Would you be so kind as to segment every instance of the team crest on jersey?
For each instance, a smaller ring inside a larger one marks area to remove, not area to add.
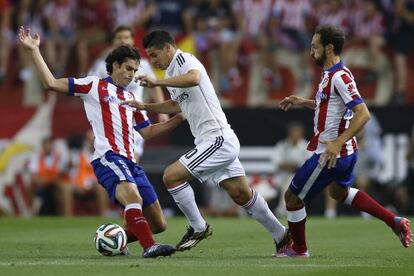
[[[323,77],[319,85],[319,90],[321,91],[328,85],[329,81],[329,75],[327,72]]]

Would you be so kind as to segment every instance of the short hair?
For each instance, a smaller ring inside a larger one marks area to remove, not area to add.
[[[143,41],[143,45],[145,49],[152,47],[159,49],[163,48],[166,43],[168,43],[176,47],[176,44],[174,39],[172,35],[168,32],[164,30],[155,30],[150,33],[144,37]]]
[[[139,62],[141,58],[138,50],[134,47],[126,45],[122,45],[115,49],[109,53],[105,60],[106,65],[106,69],[109,75],[111,75],[113,71],[113,63],[116,62],[120,64],[124,63],[127,59],[133,59]]]
[[[332,44],[334,48],[334,53],[337,55],[341,54],[345,40],[345,36],[343,31],[340,29],[332,25],[322,25],[316,28],[315,34],[319,34],[320,36],[320,41],[321,43],[324,47],[328,45],[328,44]]]
[[[125,31],[129,31],[131,34],[133,38],[135,34],[133,28],[131,26],[127,25],[119,25],[112,31],[111,36],[111,41],[113,41],[114,40],[116,35],[121,32]]]

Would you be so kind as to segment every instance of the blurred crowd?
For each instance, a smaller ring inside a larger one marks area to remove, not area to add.
[[[109,44],[111,31],[120,24],[134,26],[136,46],[140,48],[143,35],[152,29],[163,28],[174,34],[180,47],[195,54],[203,60],[207,67],[225,105],[226,93],[243,87],[249,91],[248,98],[261,99],[259,94],[284,88],[285,77],[282,73],[286,64],[284,57],[289,57],[288,67],[294,65],[296,91],[304,91],[319,79],[310,60],[309,47],[311,36],[316,26],[329,23],[339,26],[346,32],[348,45],[357,45],[365,50],[366,70],[361,80],[368,82],[384,78],[387,72],[393,75],[392,87],[382,102],[399,105],[406,104],[408,92],[408,59],[414,48],[414,0],[245,0],[39,0],[0,0],[1,33],[0,48],[0,82],[8,77],[8,63],[13,62],[10,53],[16,48],[16,31],[19,25],[24,25],[39,33],[43,40],[42,46],[47,62],[56,76],[69,74],[81,77],[87,73],[95,57]],[[17,50],[19,58],[19,77],[21,81],[30,81],[34,73],[25,58],[23,51]],[[385,52],[392,61],[393,71],[382,63]],[[359,56],[353,56],[352,64],[359,62]]]

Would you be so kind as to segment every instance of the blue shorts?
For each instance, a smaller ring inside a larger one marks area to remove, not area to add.
[[[157,196],[152,185],[149,181],[142,168],[127,158],[108,150],[102,158],[94,159],[91,163],[99,183],[104,187],[108,194],[111,201],[115,203],[119,203],[116,199],[115,195],[116,187],[121,181],[125,181],[136,184],[139,192],[143,200],[142,208],[149,206],[157,200]]]
[[[355,178],[353,172],[355,164],[357,160],[357,154],[356,152],[348,156],[337,158],[336,166],[328,170],[327,166],[322,167],[319,163],[320,154],[313,154],[297,171],[289,187],[290,191],[298,196],[300,199],[305,200],[310,199],[317,195],[327,186],[332,182],[335,182],[345,188],[352,186]]]

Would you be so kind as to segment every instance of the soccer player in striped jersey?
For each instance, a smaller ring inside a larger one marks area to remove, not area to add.
[[[308,150],[314,153],[296,173],[285,195],[289,228],[293,239],[293,245],[285,248],[282,252],[278,253],[275,257],[309,257],[305,236],[305,227],[306,217],[305,202],[321,192],[324,188],[328,186],[330,196],[338,201],[348,204],[356,209],[370,214],[384,221],[397,235],[404,247],[409,247],[412,242],[412,235],[409,221],[405,218],[399,217],[382,206],[367,194],[352,187],[354,180],[353,170],[357,159],[357,142],[355,138],[356,134],[370,118],[370,114],[357,89],[355,81],[350,71],[344,64],[340,57],[345,38],[342,30],[330,25],[323,25],[318,27],[312,39],[310,54],[315,63],[323,68],[322,77],[318,89],[315,100],[306,99],[292,95],[281,101],[280,105],[283,110],[287,110],[293,105],[307,107],[315,110],[314,121],[314,135],[308,145]]]
[[[106,66],[109,76],[103,79],[93,76],[79,79],[73,78],[63,78],[57,79],[52,75],[39,50],[40,40],[39,35],[32,36],[29,30],[21,27],[19,31],[19,40],[31,57],[45,88],[61,93],[80,97],[84,102],[85,111],[95,136],[94,146],[95,150],[92,163],[97,180],[106,190],[111,200],[123,206],[128,240],[138,240],[144,250],[143,258],[172,255],[176,250],[172,246],[155,243],[152,236],[151,227],[155,233],[163,231],[166,226],[156,194],[153,188],[141,167],[136,165],[133,153],[133,129],[137,130],[146,139],[168,132],[174,128],[183,121],[182,115],[177,115],[165,122],[152,125],[146,116],[134,108],[120,105],[122,101],[134,99],[134,94],[124,89],[133,79],[139,65],[140,57],[137,49],[129,46],[120,46],[109,53],[106,59]],[[146,217],[150,217],[153,224],[149,226]]]
[[[147,76],[139,76],[140,83],[149,87],[159,86],[168,88],[171,99],[162,103],[154,103],[148,104],[135,101],[126,101],[125,104],[143,110],[161,113],[172,113],[183,112],[190,126],[191,131],[195,139],[195,147],[184,155],[177,161],[166,168],[163,178],[165,185],[180,209],[188,219],[189,225],[186,233],[176,247],[180,251],[189,250],[202,240],[212,234],[212,230],[201,215],[194,198],[194,192],[188,182],[194,178],[201,182],[211,181],[224,189],[237,204],[241,206],[270,232],[276,244],[276,253],[291,243],[289,232],[278,220],[271,211],[263,197],[249,187],[244,170],[238,158],[240,147],[238,139],[228,122],[217,97],[214,88],[204,67],[197,58],[176,48],[175,41],[168,32],[161,30],[150,32],[143,40],[143,44],[153,65],[158,68],[166,71],[166,76],[164,80],[156,80]]]

